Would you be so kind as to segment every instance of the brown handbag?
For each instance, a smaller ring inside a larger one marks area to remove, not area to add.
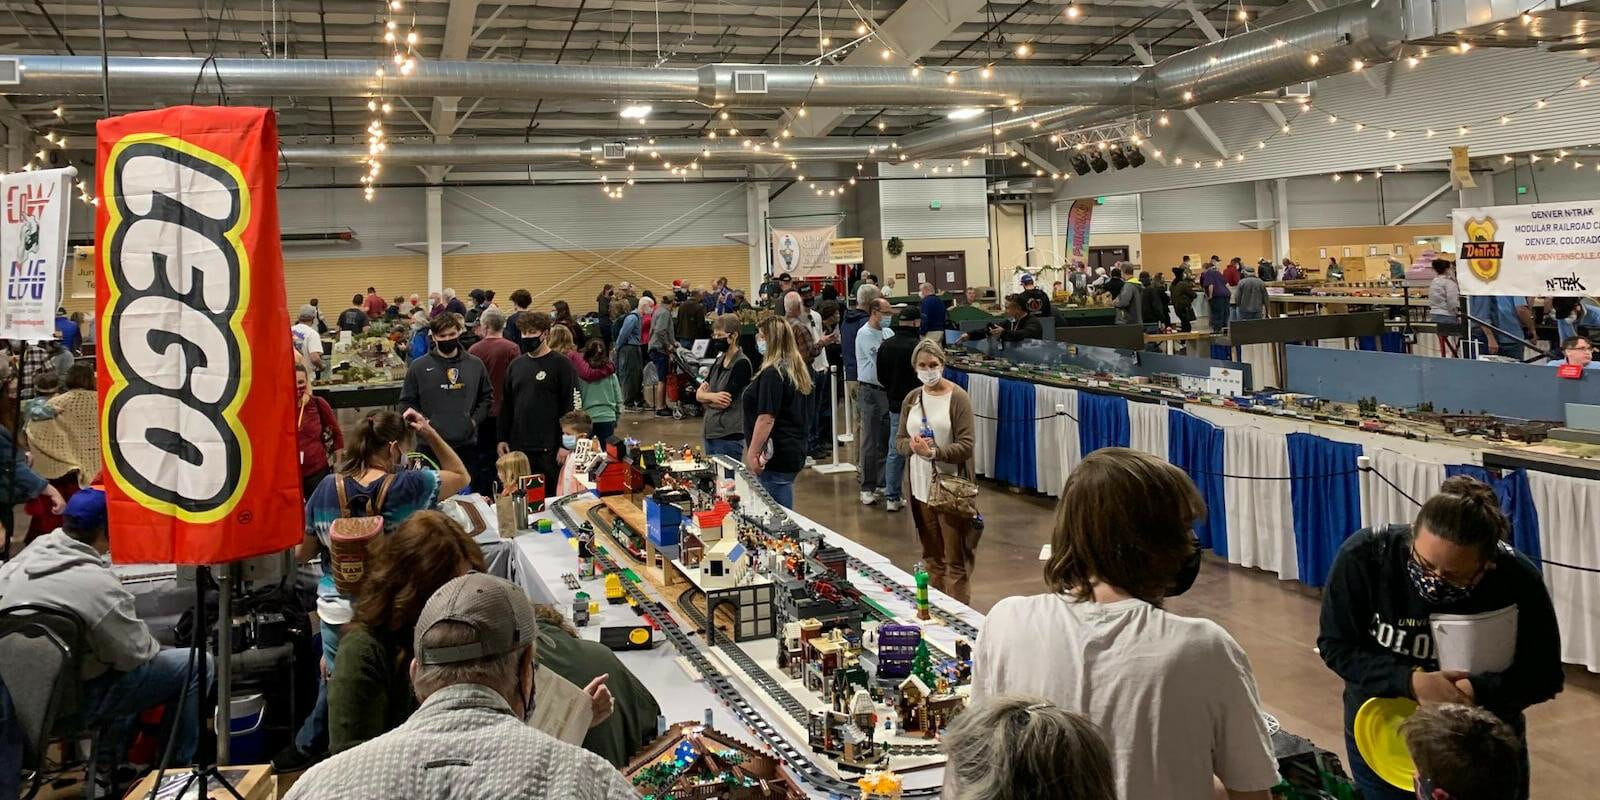
[[[979,514],[976,504],[978,486],[971,480],[963,475],[941,471],[936,459],[931,460],[933,472],[929,488],[927,505],[942,514],[963,519],[976,519]],[[922,390],[918,389],[918,404],[925,421],[928,416],[923,400]]]
[[[394,479],[394,474],[382,478],[377,492],[368,505],[368,516],[352,516],[347,493],[345,475],[336,476],[336,488],[341,514],[340,518],[333,520],[329,528],[330,554],[330,566],[336,587],[343,596],[354,597],[364,577],[366,560],[370,544],[383,532],[385,522],[382,512],[387,493]]]

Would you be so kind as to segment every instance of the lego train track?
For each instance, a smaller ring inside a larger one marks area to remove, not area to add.
[[[916,595],[914,591],[894,580],[884,573],[854,557],[850,556],[847,563],[849,568],[856,570],[874,582],[889,590],[898,597],[916,607]],[[936,617],[948,628],[974,644],[979,630],[963,620],[957,615],[930,603],[929,608],[930,614]]]
[[[736,719],[757,737],[785,766],[795,777],[829,796],[855,794],[858,790],[856,785],[831,774],[779,732],[765,717],[760,714],[729,677],[720,671],[686,631],[676,622],[665,605],[654,600],[607,555],[597,554],[597,560],[607,571],[618,575],[624,591],[650,617],[677,651],[701,677],[705,686],[727,706]],[[551,502],[551,510],[569,529],[578,530],[578,522],[567,509],[571,496]],[[904,790],[903,798],[932,798],[940,795],[938,786]]]

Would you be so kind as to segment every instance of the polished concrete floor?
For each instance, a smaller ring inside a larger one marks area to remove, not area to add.
[[[1343,756],[1341,681],[1323,665],[1315,650],[1321,594],[1299,584],[1280,581],[1274,575],[1208,558],[1193,589],[1167,604],[1175,613],[1208,618],[1222,625],[1243,646],[1250,659],[1266,709],[1287,729]],[[1600,733],[1600,676],[1569,666],[1565,693],[1528,711],[1528,727],[1532,758],[1533,798],[1600,797],[1600,752],[1593,737]],[[1045,592],[1039,553],[1051,536],[1054,499],[985,482],[979,504],[987,524],[972,581],[972,606],[983,612],[1004,596]],[[904,568],[914,564],[920,553],[909,511],[888,514],[880,505],[862,507],[857,498],[859,476],[854,473],[826,476],[807,469],[796,482],[796,510],[885,555]],[[646,442],[697,443],[702,423],[689,419],[678,421],[628,414],[619,431]]]

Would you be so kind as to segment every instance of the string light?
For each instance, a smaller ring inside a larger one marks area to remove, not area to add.
[[[1031,52],[1031,47],[1026,43],[1021,43],[1015,49],[1015,54],[1019,57],[1027,57]]]
[[[1080,18],[1082,14],[1081,10],[1076,4],[1068,5],[1065,11],[1065,16],[1069,19],[1076,20]]]

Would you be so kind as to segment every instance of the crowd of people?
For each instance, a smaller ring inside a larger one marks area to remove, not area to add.
[[[551,497],[577,488],[569,457],[581,439],[609,440],[628,409],[673,416],[688,401],[702,407],[705,452],[741,459],[777,503],[793,506],[796,475],[834,441],[832,382],[847,380],[859,416],[859,502],[895,513],[909,505],[930,585],[965,603],[984,521],[940,500],[946,478],[973,477],[975,414],[968,393],[946,377],[945,304],[925,285],[919,301],[896,309],[868,273],[845,302],[780,275],[755,298],[766,309],[746,346],[745,297],[721,281],[701,292],[680,284],[660,293],[606,286],[585,322],[564,301],[536,311],[528,290],[512,291],[509,314],[494,304],[494,292],[473,290],[469,308],[450,291],[386,303],[371,287],[337,317],[339,330],[422,315],[424,348],[410,357],[397,410],[370,411],[346,427],[310,387],[321,360],[321,315],[311,303],[296,316],[297,434],[306,513],[299,561],[324,564],[311,602],[320,648],[316,701],[273,766],[284,772],[306,770],[289,797],[634,797],[617,769],[655,734],[659,703],[606,647],[580,638],[556,608],[535,605],[519,587],[491,575],[483,548],[448,510],[458,495],[500,495],[508,458],[543,479]],[[1204,561],[1191,527],[1207,513],[1199,491],[1177,466],[1133,450],[1106,448],[1087,455],[1067,480],[1053,518],[1045,594],[1002,599],[988,616],[974,651],[973,702],[945,735],[947,796],[965,799],[1264,798],[1280,780],[1249,658],[1225,629],[1164,608],[1193,585]],[[1367,799],[1520,800],[1528,795],[1525,708],[1556,696],[1564,684],[1554,612],[1536,566],[1510,548],[1510,525],[1488,486],[1458,475],[1427,500],[1412,525],[1354,532],[1341,549],[1324,593],[1318,654],[1343,681],[1348,765]],[[115,536],[101,490],[94,370],[67,358],[92,346],[65,331],[54,341],[18,351],[34,380],[6,382],[27,393],[20,418],[0,426],[0,461],[15,468],[0,517],[30,501],[27,546],[0,570],[0,610],[30,603],[58,607],[90,623],[83,716],[111,731],[105,764],[121,764],[140,713],[173,704],[163,721],[177,763],[195,756],[194,720],[211,685],[212,665],[189,669],[189,651],[160,646],[103,557]],[[1171,282],[1124,267],[1116,277],[1081,275],[1084,291],[1105,291],[1133,323],[1206,297],[1213,317],[1252,319],[1266,274],[1212,257],[1196,281],[1180,266]],[[1429,614],[1482,612],[1516,606],[1520,623],[1510,668],[1482,675],[1443,671],[1426,640]],[[1376,775],[1354,746],[1353,715],[1372,697],[1409,697],[1423,704],[1404,730],[1417,770],[1415,792],[1397,790]],[[594,722],[578,747],[526,725],[546,669],[587,694]],[[375,517],[380,531],[357,586],[342,584],[328,567],[336,522]],[[1028,279],[985,334],[1007,342],[1035,338],[1052,299]],[[20,745],[8,694],[0,685],[0,799],[19,773]],[[709,338],[705,374],[679,366],[678,353]],[[1587,341],[1573,336],[1565,361],[1589,365]]]

